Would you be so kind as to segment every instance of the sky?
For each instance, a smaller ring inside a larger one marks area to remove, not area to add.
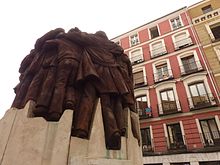
[[[0,29],[1,33],[0,38],[0,58],[1,56],[0,65],[0,118],[2,118],[5,113],[5,111],[9,109],[15,96],[13,89],[19,81],[18,69],[22,60],[30,51],[34,46],[36,40],[50,30],[60,27],[67,31],[71,28],[76,27],[89,33],[93,33],[99,30],[105,31],[109,38],[113,38],[117,36],[165,15],[168,14],[185,6],[189,6],[202,0],[74,0],[26,0],[2,0],[0,3]]]

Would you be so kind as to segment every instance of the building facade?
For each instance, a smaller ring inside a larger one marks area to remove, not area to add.
[[[143,160],[144,164],[170,165],[204,165],[208,162],[217,163],[220,158],[220,124],[219,118],[220,116],[219,95],[215,85],[214,77],[204,56],[203,50],[200,44],[198,37],[192,24],[186,7],[176,11],[123,34],[111,40],[121,45],[130,59],[133,66],[134,88],[136,100],[136,106],[139,112],[142,141]]]
[[[220,89],[220,1],[218,0],[205,0],[193,5],[188,8],[190,18],[191,18],[197,34],[201,43],[201,46],[203,49],[212,72],[216,80],[218,88]]]

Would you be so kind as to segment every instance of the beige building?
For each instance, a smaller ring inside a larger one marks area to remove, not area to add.
[[[196,32],[198,37],[198,42],[202,43],[200,45],[203,49],[202,53],[204,57],[208,62],[209,66],[206,67],[208,67],[210,72],[214,77],[216,81],[214,83],[219,94],[220,84],[220,0],[204,0],[200,2],[193,5],[188,8],[189,16],[190,16]]]

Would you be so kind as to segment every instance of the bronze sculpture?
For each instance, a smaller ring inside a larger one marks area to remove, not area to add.
[[[28,100],[32,100],[36,102],[36,107],[33,112],[35,117],[43,117],[49,121],[58,121],[65,109],[71,109],[75,110],[72,129],[72,136],[88,139],[95,110],[97,99],[100,97],[105,135],[106,145],[107,149],[120,149],[121,136],[125,136],[126,132],[126,113],[125,108],[129,108],[134,113],[136,113],[135,106],[135,102],[133,90],[133,81],[131,63],[121,47],[108,39],[106,35],[103,31],[99,31],[94,34],[90,34],[85,32],[81,32],[78,28],[74,28],[65,33],[63,29],[58,28],[47,33],[36,41],[35,48],[24,59],[21,64],[19,71],[21,75],[20,82],[15,88],[16,97],[11,107],[23,108]],[[137,120],[132,117],[132,131],[135,137],[140,141],[137,125]]]

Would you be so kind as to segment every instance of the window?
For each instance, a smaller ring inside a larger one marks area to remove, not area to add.
[[[163,79],[163,77],[167,77],[168,75],[168,71],[167,64],[163,64],[163,65],[156,66],[157,71],[158,75],[159,80],[160,79]]]
[[[174,42],[175,50],[178,50],[184,48],[193,44],[191,39],[188,33],[189,32],[182,32],[178,34],[173,36]]]
[[[182,27],[182,24],[180,20],[180,17],[176,17],[176,18],[170,20],[173,31],[174,30],[179,28]]]
[[[188,162],[182,162],[178,163],[170,163],[170,165],[190,165],[190,163]]]
[[[169,90],[161,91],[160,94],[161,100],[161,104],[163,112],[163,114],[168,114],[173,113],[178,111],[177,108],[176,102],[174,94],[173,89],[167,89]]]
[[[144,155],[145,152],[149,152],[153,151],[151,139],[150,128],[144,128],[146,129],[141,129],[142,144],[142,149]]]
[[[155,66],[156,68],[156,73],[154,73],[154,77],[156,83],[157,82],[168,79],[172,77],[172,74],[170,69],[168,69],[167,63],[166,63],[159,65]]]
[[[158,27],[156,26],[149,29],[150,30],[151,38],[152,39],[158,37],[159,35]]]
[[[207,161],[205,162],[199,162],[199,165],[220,165],[220,161]]]
[[[204,14],[205,14],[213,10],[211,5],[209,5],[202,8],[203,15]]]
[[[214,47],[214,49],[216,53],[218,59],[220,62],[220,46],[216,46],[218,47]]]
[[[158,43],[158,41],[154,43],[150,44],[151,54],[151,56],[152,58],[157,57],[163,55],[167,53],[166,47],[163,40],[159,41]]]
[[[200,120],[200,124],[202,131],[203,136],[205,143],[206,146],[209,146],[220,145],[220,134],[218,129],[217,126],[215,119],[214,118],[212,119]]]
[[[141,62],[144,61],[143,58],[143,54],[141,49],[137,49],[131,52],[130,53],[130,60],[132,64],[136,64]]]
[[[197,63],[198,61],[196,63],[194,56],[195,55],[190,55],[192,56],[189,56],[182,58],[181,59],[183,65],[180,67],[182,67],[181,69],[181,73],[183,74],[187,74],[192,73],[198,71]]]
[[[210,25],[211,32],[210,36],[211,36],[212,41],[219,41],[220,39],[220,22],[217,23],[212,25]]]
[[[167,125],[168,140],[169,142],[169,149],[181,149],[185,148],[185,147],[182,134],[181,130],[180,125],[178,122],[177,124],[173,124]]]
[[[203,82],[199,82],[191,85],[189,85],[190,95],[191,93],[191,99],[190,97],[192,104],[193,102],[193,108],[203,108],[211,105],[211,100],[209,99],[212,99],[211,96],[209,96],[206,90],[205,86]]]
[[[136,34],[132,36],[130,36],[130,40],[131,46],[137,45],[139,42],[138,35]]]
[[[198,56],[196,51],[194,50],[192,51],[187,51],[182,54],[178,55],[177,57],[180,69],[181,75],[184,75],[198,72],[199,71],[203,70],[203,68],[201,64]]]
[[[145,84],[144,76],[143,71],[144,70],[139,70],[141,71],[138,71],[134,73],[133,72],[134,83],[135,87],[137,87]]]
[[[142,96],[136,97],[136,108],[138,111],[140,119],[148,118],[152,116],[151,114],[151,110],[152,109],[148,108],[147,98],[146,94],[145,96]]]

